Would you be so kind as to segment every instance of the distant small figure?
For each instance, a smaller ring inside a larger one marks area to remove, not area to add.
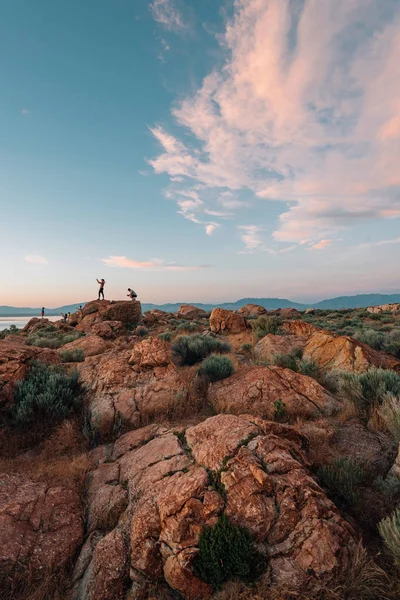
[[[79,307],[79,311],[82,312],[83,310],[83,308],[81,304]]]
[[[99,281],[100,280],[96,279],[97,282],[100,286],[98,296],[98,300],[100,300],[100,296],[102,295],[104,301],[104,289],[105,281],[103,278]]]
[[[46,308],[42,307],[41,312],[41,318],[43,319],[45,315],[45,309]]]
[[[71,312],[68,312],[68,319],[71,315]]]
[[[137,295],[135,291],[130,288],[128,288],[128,292],[129,292],[127,296],[131,298],[132,302],[133,301],[137,298]]]
[[[62,318],[64,323],[68,322],[67,321],[67,314],[65,313],[61,313]]]

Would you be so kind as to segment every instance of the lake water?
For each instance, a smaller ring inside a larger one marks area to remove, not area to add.
[[[0,317],[0,331],[7,329],[12,325],[14,325],[18,328],[23,328],[33,316],[28,317]],[[56,321],[62,318],[59,316],[50,316],[45,318],[47,318],[51,321]]]

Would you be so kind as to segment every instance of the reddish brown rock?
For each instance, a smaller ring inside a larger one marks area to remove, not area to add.
[[[274,418],[276,409],[276,401],[281,400],[285,405],[287,415],[291,417],[301,416],[310,418],[324,414],[329,415],[338,405],[335,399],[319,384],[312,378],[293,371],[275,366],[268,367],[254,367],[244,368],[226,379],[211,385],[209,392],[209,400],[217,412],[240,414],[248,413],[267,418]]]
[[[0,340],[0,407],[3,403],[12,402],[13,394],[13,386],[15,382],[24,378],[27,372],[29,364],[32,360],[37,360],[49,364],[57,364],[61,361],[56,351],[45,348],[40,348],[32,346],[28,346],[24,343],[16,336],[7,336],[4,340]]]
[[[314,360],[322,369],[330,370],[335,369],[359,372],[365,371],[372,367],[375,367],[400,371],[400,361],[392,356],[376,351],[366,344],[359,342],[348,336],[335,336],[327,332],[321,330],[312,334],[305,345],[304,350],[303,357]]]
[[[104,321],[119,321],[125,324],[132,324],[141,322],[142,316],[141,305],[139,301],[117,301],[119,302],[112,303],[102,315]]]
[[[134,394],[134,401],[140,413],[143,424],[155,418],[166,418],[175,414],[181,414],[188,411],[184,409],[188,402],[191,402],[186,380],[182,379],[179,372],[171,368],[169,372],[167,371],[164,376],[158,379],[153,377],[151,381],[136,387]]]
[[[160,366],[166,366],[171,363],[171,348],[170,344],[156,337],[149,337],[134,346],[129,362],[130,364],[135,366],[136,370],[140,370]]]
[[[59,486],[50,487],[43,483],[37,483],[18,475],[3,475],[0,480],[0,578],[5,587],[11,587],[17,576],[22,578],[28,575],[34,580],[40,580],[42,574],[55,571],[72,560],[82,541],[83,533],[83,526],[79,496],[74,490]]]
[[[400,312],[400,303],[390,303],[392,304],[387,304],[370,307],[367,308],[367,311],[371,313],[378,314],[384,312],[392,312],[390,313]]]
[[[195,306],[189,305],[183,304],[185,305],[181,305],[177,313],[177,317],[181,319],[194,320],[200,319],[206,316],[208,314],[204,310]]]
[[[28,322],[23,328],[22,331],[23,333],[30,334],[53,325],[53,324],[48,318],[32,317]]]
[[[256,317],[267,314],[267,310],[262,306],[249,303],[251,304],[247,304],[239,309],[237,312],[245,317]]]
[[[212,332],[216,333],[227,334],[229,333],[234,334],[242,332],[247,329],[247,324],[245,318],[241,315],[225,309],[215,308],[212,312],[210,318],[210,327]]]
[[[287,335],[284,336],[280,335],[268,334],[257,343],[254,348],[254,353],[257,359],[269,362],[272,362],[274,358],[277,354],[288,354],[297,349],[302,349],[305,343],[306,339],[299,336]]]
[[[59,353],[67,351],[73,351],[78,349],[83,351],[85,357],[95,356],[104,353],[108,349],[106,344],[104,340],[100,337],[95,335],[90,335],[85,337],[79,338],[70,343],[66,344],[59,349]]]
[[[154,425],[125,435],[123,441],[117,441],[110,455],[115,461],[100,466],[92,473],[89,496],[92,502],[97,494],[103,495],[105,487],[128,488],[129,504],[125,512],[121,504],[117,527],[99,541],[98,532],[92,532],[83,548],[75,570],[81,592],[74,599],[111,600],[110,589],[118,600],[131,587],[131,597],[145,596],[145,579],[156,580],[164,577],[170,586],[189,600],[209,597],[213,591],[193,573],[193,560],[198,552],[199,536],[204,526],[215,524],[223,512],[234,522],[250,530],[261,552],[269,557],[272,587],[276,589],[287,584],[306,598],[308,589],[328,585],[340,570],[344,574],[349,567],[356,547],[355,534],[308,472],[305,452],[306,440],[293,427],[249,416],[218,415],[186,430],[186,442],[192,453],[187,454],[177,436]],[[212,486],[206,468],[216,471],[222,466],[220,481],[225,490],[225,499]],[[116,522],[115,516],[111,521],[98,523],[106,530]],[[128,572],[133,584],[126,582]],[[129,566],[124,562],[129,556]]]
[[[323,330],[311,324],[299,320],[295,321],[285,321],[280,328],[288,334],[295,336],[300,336],[306,338],[308,338],[315,333]]]

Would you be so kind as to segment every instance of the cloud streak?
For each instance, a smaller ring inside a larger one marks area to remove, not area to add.
[[[154,19],[168,30],[178,32],[187,29],[181,14],[175,5],[173,0],[155,0],[149,5]]]
[[[32,264],[45,265],[49,265],[48,260],[44,257],[39,255],[33,254],[25,256],[25,261]]]
[[[191,213],[196,219],[198,211],[217,210],[211,198],[248,189],[261,202],[286,201],[286,207],[280,216],[272,237],[278,242],[297,243],[307,242],[314,248],[344,228],[369,220],[396,218],[400,216],[400,178],[398,171],[400,155],[400,4],[395,0],[279,0],[236,0],[233,15],[221,40],[227,57],[223,68],[211,72],[194,95],[183,100],[172,112],[175,121],[187,135],[173,136],[160,127],[153,128],[152,133],[162,145],[164,151],[149,162],[156,173],[166,173],[173,179],[179,178],[181,188],[197,190],[199,202]],[[252,235],[251,250],[263,250],[254,231],[243,235]],[[236,198],[225,196],[224,208],[232,209]]]
[[[125,268],[143,270],[155,270],[178,271],[192,271],[207,268],[207,265],[189,266],[181,265],[177,263],[164,261],[160,259],[153,259],[149,261],[139,261],[122,256],[110,256],[106,258],[101,259],[107,266],[121,268]]]

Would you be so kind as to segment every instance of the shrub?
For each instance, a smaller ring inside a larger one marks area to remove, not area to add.
[[[276,354],[273,358],[273,364],[284,368],[288,368],[296,372],[298,371],[298,362],[302,355],[302,351],[301,348],[294,348],[287,354]]]
[[[21,329],[18,329],[15,325],[11,325],[8,329],[3,329],[5,330],[0,331],[0,339],[4,339],[9,335],[19,335],[19,334],[21,331]]]
[[[198,555],[194,559],[194,570],[196,575],[207,583],[218,589],[224,582],[236,578],[243,580],[253,579],[258,574],[256,553],[253,540],[247,529],[233,524],[226,516],[222,515],[214,527],[205,527],[200,534]]]
[[[318,364],[312,359],[303,359],[298,362],[298,372],[304,375],[312,377],[317,380],[321,382],[322,375]]]
[[[148,335],[149,331],[145,326],[139,326],[135,329],[134,334],[140,337],[145,337]]]
[[[248,353],[252,352],[253,348],[253,346],[249,343],[244,343],[241,348],[243,352]]]
[[[354,334],[354,338],[359,341],[364,343],[377,350],[382,350],[384,346],[385,336],[381,333],[374,330],[374,329],[369,328],[367,329],[361,329],[357,330]]]
[[[256,320],[251,322],[251,324],[255,337],[259,340],[269,334],[277,334],[282,323],[281,318],[276,316],[268,316],[270,317],[263,316],[259,316]]]
[[[231,346],[226,342],[210,337],[199,335],[193,335],[191,336],[181,336],[176,339],[173,344],[172,347],[173,358],[175,362],[182,366],[186,365],[189,366],[193,365],[202,360],[212,353],[226,353],[231,350]]]
[[[27,344],[38,347],[56,349],[61,347],[66,344],[76,340],[83,336],[84,334],[80,332],[64,333],[58,330],[53,326],[49,326],[32,334],[27,337]]]
[[[384,348],[388,353],[392,354],[398,358],[400,358],[400,329],[394,329],[388,333],[385,339],[385,343]]]
[[[396,564],[400,566],[400,508],[398,508],[390,515],[379,522],[378,529],[380,534],[385,544],[392,554]]]
[[[212,354],[205,359],[202,363],[198,371],[198,374],[206,379],[211,382],[216,382],[220,380],[224,379],[232,375],[234,371],[234,367],[232,362],[229,357]]]
[[[387,428],[392,435],[396,443],[400,443],[400,397],[390,394],[386,394],[380,407],[378,411],[379,414],[384,421]]]
[[[396,396],[400,394],[400,375],[394,371],[374,368],[366,372],[362,373],[342,373],[339,382],[339,392],[346,396],[357,405],[361,412],[368,416],[372,408],[381,405],[387,393],[390,393]]]
[[[274,420],[278,422],[282,422],[286,420],[287,416],[287,411],[286,404],[280,399],[279,399],[274,402],[275,413],[274,416]]]
[[[160,333],[158,337],[162,340],[168,342],[172,341],[171,340],[172,334],[170,331],[167,331],[163,333]]]
[[[14,403],[10,410],[11,422],[17,427],[25,428],[44,421],[56,422],[65,418],[80,406],[80,399],[77,373],[68,376],[60,366],[47,365],[35,360],[30,367],[24,380],[16,382],[14,389]]]
[[[78,349],[70,350],[65,350],[60,352],[60,355],[62,362],[68,363],[69,362],[83,362],[85,359],[84,351],[82,349],[76,348]]]
[[[342,457],[335,460],[329,465],[325,465],[319,468],[317,473],[321,484],[328,492],[333,497],[341,501],[350,506],[356,504],[359,498],[359,493],[356,487],[363,483],[365,479],[365,472],[358,462],[351,458],[344,458]]]

